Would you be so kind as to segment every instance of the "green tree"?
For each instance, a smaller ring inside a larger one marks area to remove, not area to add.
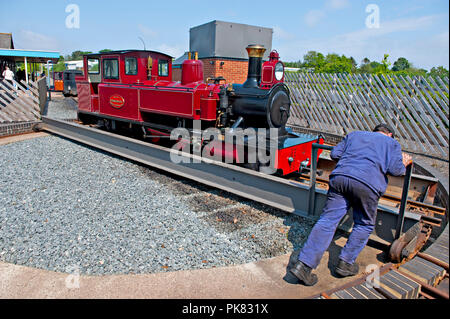
[[[381,67],[374,71],[379,74],[384,74],[389,73],[390,69],[389,68],[391,64],[388,59],[389,55],[390,54],[384,54],[384,56],[381,62]]]
[[[80,51],[79,50],[72,52],[72,53],[69,60],[72,61],[81,60],[83,57],[83,55],[93,53],[90,51]]]
[[[355,73],[357,70],[357,64],[356,60],[352,57],[349,58],[349,59],[352,65],[352,73]]]
[[[99,53],[106,53],[111,52],[114,50],[108,49],[102,49],[104,50],[100,50]]]
[[[284,65],[287,67],[297,68],[301,68],[302,66],[302,62],[300,61],[296,61],[298,62],[284,62]]]
[[[309,68],[313,68],[315,72],[319,72],[319,71],[325,64],[325,58],[323,54],[315,51],[309,51],[308,53],[304,55],[303,60],[303,67]]]
[[[429,75],[435,77],[445,78],[446,76],[448,79],[449,75],[449,70],[446,69],[442,66],[437,66],[439,67],[434,67],[430,70]]]
[[[370,59],[369,60],[366,56],[362,61],[362,65],[366,65],[370,63],[371,62]]]
[[[409,69],[412,67],[411,63],[405,58],[404,57],[400,57],[394,63],[392,69],[392,71],[401,71]]]
[[[318,72],[325,73],[352,73],[353,63],[352,59],[345,57],[345,55],[339,56],[338,54],[332,53],[333,54],[328,54],[325,58],[325,63],[319,68]]]

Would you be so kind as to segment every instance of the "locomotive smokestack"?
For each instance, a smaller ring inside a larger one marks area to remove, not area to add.
[[[267,50],[263,46],[259,45],[249,45],[246,49],[249,55],[248,76],[246,81],[242,86],[248,88],[253,88],[258,87],[261,79],[262,60],[264,53]]]

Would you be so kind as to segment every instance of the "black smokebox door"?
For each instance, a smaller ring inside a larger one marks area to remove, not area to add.
[[[269,126],[277,128],[284,127],[286,124],[289,116],[290,108],[290,100],[288,95],[283,91],[278,91],[272,97],[269,111],[268,116],[269,114]]]

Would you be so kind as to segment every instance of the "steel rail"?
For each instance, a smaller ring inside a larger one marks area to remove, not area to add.
[[[42,121],[37,128],[90,146],[152,167],[226,191],[251,200],[271,206],[286,212],[313,219],[317,219],[321,212],[326,201],[326,189],[314,189],[314,209],[308,213],[309,208],[310,187],[301,183],[265,174],[233,165],[207,159],[191,154],[180,155],[183,159],[180,163],[176,163],[171,160],[171,150],[164,147],[70,122],[53,119],[43,116]],[[387,244],[391,244],[395,232],[398,213],[398,208],[379,205],[376,226],[371,239]],[[405,232],[421,220],[421,215],[406,211],[403,228]],[[351,214],[347,214],[339,226],[341,230],[350,231],[353,223]]]

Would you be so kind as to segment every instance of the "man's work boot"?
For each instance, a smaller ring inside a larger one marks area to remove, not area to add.
[[[338,274],[343,277],[352,276],[356,275],[359,271],[359,267],[357,263],[350,264],[342,260],[339,260],[339,263],[335,270],[337,274]]]
[[[311,268],[304,264],[300,261],[297,261],[295,265],[290,269],[290,272],[294,275],[300,280],[307,286],[312,286],[316,284],[318,280],[317,275],[313,274],[311,274],[312,268]]]

